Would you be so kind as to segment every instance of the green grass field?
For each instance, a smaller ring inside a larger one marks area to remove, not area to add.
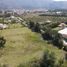
[[[15,27],[14,25],[10,25],[12,26],[8,29],[2,30],[0,30],[0,35],[4,36],[4,37],[6,40],[5,48],[4,49],[0,49],[0,64],[6,64],[10,67],[18,67],[16,66],[20,64],[23,63],[21,64],[27,63],[31,61],[40,59],[42,56],[44,51],[47,49],[50,51],[51,51],[55,52],[57,59],[59,59],[64,56],[64,54],[63,50],[61,50],[56,47],[51,45],[52,44],[47,44],[47,42],[43,40],[42,39],[40,34],[32,32],[31,30],[25,27],[23,27],[20,25],[15,24]]]

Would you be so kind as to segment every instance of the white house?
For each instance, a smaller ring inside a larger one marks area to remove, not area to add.
[[[46,21],[47,23],[51,23],[53,21],[47,20]]]
[[[65,28],[57,32],[62,36],[63,40],[63,45],[66,46],[67,46],[67,28]]]
[[[1,24],[0,22],[0,29],[5,29],[9,27],[5,24]]]

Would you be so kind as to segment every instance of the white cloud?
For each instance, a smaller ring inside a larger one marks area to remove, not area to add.
[[[67,0],[53,0],[56,1],[67,1]]]

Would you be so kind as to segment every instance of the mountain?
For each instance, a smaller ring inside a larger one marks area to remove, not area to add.
[[[50,8],[55,9],[67,9],[67,1],[55,1],[50,4],[51,5]]]
[[[60,1],[46,0],[0,0],[0,9],[4,9],[8,8],[6,9],[17,8],[22,8],[31,9],[36,8],[40,8],[53,9],[67,9],[67,1]]]

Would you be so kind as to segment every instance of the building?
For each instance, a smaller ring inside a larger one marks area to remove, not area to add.
[[[47,23],[51,23],[53,21],[47,20],[46,21]]]
[[[0,22],[0,29],[5,29],[9,27],[5,24],[1,24]]]
[[[57,32],[62,36],[63,41],[63,45],[66,46],[67,46],[67,28],[65,28]]]

